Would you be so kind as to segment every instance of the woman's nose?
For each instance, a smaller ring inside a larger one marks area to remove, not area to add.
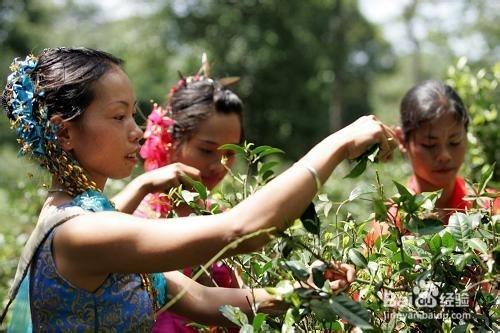
[[[143,138],[143,134],[144,134],[142,130],[134,121],[133,127],[129,134],[129,140],[132,142],[138,142]]]
[[[449,162],[450,161],[452,157],[449,150],[445,147],[442,147],[439,151],[437,157],[438,162],[443,163]]]

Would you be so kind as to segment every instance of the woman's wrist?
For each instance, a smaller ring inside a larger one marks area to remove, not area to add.
[[[342,129],[332,134],[326,138],[328,145],[331,150],[335,151],[338,157],[342,160],[346,159],[350,155],[348,154],[350,143],[351,145],[352,141],[348,136],[344,129]]]
[[[149,176],[147,172],[140,175],[131,181],[129,184],[134,187],[137,194],[143,197],[152,192],[152,184],[149,178]]]

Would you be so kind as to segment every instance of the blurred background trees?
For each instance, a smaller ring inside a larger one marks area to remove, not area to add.
[[[499,158],[498,82],[499,78],[500,28],[498,21],[500,2],[495,0],[432,1],[428,0],[213,0],[110,0],[105,2],[77,0],[0,0],[0,75],[3,88],[13,57],[39,52],[46,47],[69,46],[87,46],[106,50],[124,59],[126,69],[134,84],[141,109],[148,115],[153,101],[163,103],[168,90],[178,79],[178,71],[188,76],[199,69],[201,52],[206,51],[212,63],[212,72],[215,77],[240,76],[242,80],[233,88],[244,100],[247,139],[258,144],[268,144],[283,149],[292,161],[328,133],[349,123],[361,115],[374,113],[390,124],[396,125],[400,100],[407,89],[419,80],[430,78],[447,80],[459,90],[473,113],[470,165],[464,171],[473,178],[486,163],[492,163]],[[17,145],[5,116],[0,118],[0,219],[0,247],[10,250],[0,252],[0,301],[5,298],[5,287],[12,276],[18,251],[31,227],[44,194],[39,188],[46,179],[38,169],[16,160]],[[408,166],[400,160],[390,166],[392,176],[403,182],[409,171]],[[354,185],[350,183],[332,190],[334,197],[345,198]],[[494,179],[499,182],[500,166],[498,162]],[[376,16],[392,9],[392,15]]]
[[[197,70],[201,52],[206,51],[213,64],[213,74],[217,77],[232,75],[240,76],[241,80],[235,88],[246,104],[246,132],[249,140],[258,143],[267,143],[284,149],[292,160],[329,132],[344,126],[363,114],[375,113],[391,123],[396,119],[398,103],[404,91],[415,82],[429,77],[444,79],[447,69],[459,56],[474,56],[469,62],[470,67],[491,66],[498,60],[500,29],[495,20],[500,4],[493,0],[476,0],[438,1],[404,0],[396,1],[399,12],[383,24],[368,20],[360,9],[365,7],[364,14],[374,10],[373,4],[366,8],[368,1],[342,0],[276,1],[268,0],[225,1],[205,0],[175,0],[109,1],[106,7],[87,1],[0,0],[0,75],[5,80],[10,62],[14,56],[22,56],[29,52],[37,53],[45,47],[82,45],[104,49],[125,59],[127,70],[133,80],[142,109],[147,113],[151,107],[151,100],[163,102],[169,86],[175,83],[178,71],[189,75]],[[4,139],[8,132],[3,118],[1,122],[0,144],[13,141]],[[398,41],[388,40],[383,33],[391,30],[400,32]],[[454,15],[446,20],[437,14],[443,12]],[[379,6],[388,5],[382,1]]]

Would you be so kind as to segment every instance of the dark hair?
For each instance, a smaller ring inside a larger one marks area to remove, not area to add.
[[[404,140],[408,141],[412,132],[422,124],[446,113],[452,114],[459,121],[463,123],[465,129],[467,130],[469,121],[467,110],[457,92],[450,86],[436,80],[429,80],[418,84],[413,87],[406,93],[401,102],[400,111],[401,124],[404,136]]]
[[[95,190],[96,186],[93,181],[89,180],[84,171],[70,153],[63,151],[55,139],[57,129],[48,121],[54,115],[59,115],[66,121],[74,120],[82,114],[95,97],[94,84],[104,74],[114,66],[121,66],[123,61],[106,52],[85,48],[50,48],[42,51],[36,59],[36,67],[28,74],[34,86],[33,96],[28,98],[32,105],[30,116],[36,127],[41,129],[35,135],[35,141],[43,143],[43,153],[37,157],[39,163],[57,177],[59,182],[73,195],[91,188]],[[7,84],[2,95],[2,104],[10,120],[15,124],[20,114],[14,112],[12,100],[18,98],[12,94],[12,84]]]
[[[229,114],[234,113],[238,115],[241,121],[242,131],[242,139],[243,137],[243,114],[242,116],[243,104],[239,97],[229,89],[216,82],[211,79],[206,79],[189,83],[184,86],[178,87],[170,97],[168,102],[167,109],[175,122],[173,126],[172,133],[175,144],[182,144],[191,138],[195,133],[202,121],[206,119],[215,112],[225,114]]]
[[[36,82],[38,89],[44,92],[44,97],[42,101],[47,108],[49,120],[52,115],[58,114],[65,120],[73,119],[81,114],[92,101],[94,96],[93,84],[105,73],[113,66],[121,66],[123,61],[106,52],[87,48],[57,48],[44,50],[39,56],[38,64],[34,72],[34,82]]]

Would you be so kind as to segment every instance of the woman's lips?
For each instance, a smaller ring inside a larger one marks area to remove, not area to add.
[[[137,164],[138,158],[138,153],[136,152],[132,153],[131,153],[125,156],[126,159],[131,162],[135,164],[136,162]]]
[[[455,168],[442,168],[434,170],[434,172],[442,174],[448,173],[452,172],[456,170]]]

